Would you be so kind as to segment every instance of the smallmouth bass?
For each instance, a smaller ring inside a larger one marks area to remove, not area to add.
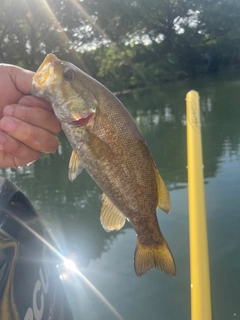
[[[107,88],[72,64],[58,59],[55,55],[49,53],[44,60],[33,78],[31,94],[50,101],[57,117],[61,123],[63,129],[73,149],[69,165],[69,178],[72,182],[81,172],[84,167],[103,192],[102,199],[103,200],[100,217],[101,224],[106,231],[121,230],[127,218],[135,230],[137,237],[137,241],[134,258],[134,265],[137,276],[141,276],[153,267],[160,269],[169,276],[174,276],[176,272],[175,262],[167,243],[160,230],[156,214],[156,207],[168,213],[172,210],[169,193],[155,165],[145,141],[129,113],[121,103]]]

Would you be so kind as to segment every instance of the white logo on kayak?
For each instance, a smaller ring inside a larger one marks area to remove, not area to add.
[[[43,270],[41,266],[39,269],[39,278],[36,282],[34,286],[33,293],[32,307],[29,307],[25,315],[24,320],[42,320],[43,315],[44,311],[44,307],[45,297],[48,292],[49,288],[49,274],[48,269],[47,271],[45,266],[44,270],[44,274],[43,275]],[[41,299],[37,299],[37,296],[41,297],[39,298]]]

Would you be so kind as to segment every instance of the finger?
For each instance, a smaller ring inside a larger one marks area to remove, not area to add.
[[[23,96],[18,102],[18,104],[23,105],[25,105],[31,107],[37,107],[47,109],[53,112],[52,106],[51,106],[50,102],[47,101],[30,95],[26,95],[28,96]]]
[[[55,134],[59,132],[61,130],[61,126],[59,121],[57,119],[53,112],[50,111],[39,107],[30,107],[17,104],[18,105],[12,104],[14,105],[9,105],[4,108],[3,111],[3,115],[6,117],[11,117],[16,118],[34,126],[44,129],[50,132]]]
[[[5,117],[0,120],[0,131],[3,131],[12,137],[18,140],[26,145],[31,148],[37,151],[47,153],[51,153],[55,152],[59,144],[59,141],[57,137],[51,133],[43,129],[24,122],[20,120],[10,117]]]
[[[5,65],[6,70],[10,76],[18,91],[19,91],[24,94],[29,94],[30,92],[31,87],[32,83],[32,79],[34,75],[34,72],[22,68],[17,66],[9,65]]]
[[[5,154],[4,152],[0,151],[0,167],[3,168],[17,168],[17,165],[15,163],[15,158],[10,154]]]
[[[17,140],[1,132],[0,133],[0,167],[12,167],[12,168],[21,166],[26,165],[35,161],[40,157],[41,153],[37,151],[30,148],[24,144]]]
[[[11,83],[12,81],[14,85],[16,90],[18,91],[22,94],[29,94],[30,92],[31,87],[32,83],[32,79],[34,75],[34,72],[22,68],[17,66],[8,64],[4,64],[3,66],[2,64],[2,69],[6,75],[8,75],[11,79]]]

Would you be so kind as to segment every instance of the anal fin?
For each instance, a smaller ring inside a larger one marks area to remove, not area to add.
[[[120,230],[124,225],[126,220],[126,218],[119,210],[108,198],[104,193],[102,197],[103,202],[101,210],[100,220],[103,227],[106,231]]]
[[[73,150],[70,158],[69,165],[69,169],[68,176],[71,181],[75,180],[78,175],[80,174],[83,169],[83,165],[82,167],[80,158],[77,153]]]
[[[171,203],[170,196],[165,184],[158,171],[156,167],[155,166],[155,171],[157,183],[158,195],[158,200],[157,207],[167,213],[170,213],[171,209]]]
[[[137,242],[134,259],[134,265],[135,271],[137,276],[141,276],[151,269],[155,267],[155,268],[159,269],[165,273],[170,276],[175,276],[176,272],[176,268],[175,264],[174,259],[165,239],[163,237],[163,243],[157,245],[151,246],[141,244],[137,239]]]

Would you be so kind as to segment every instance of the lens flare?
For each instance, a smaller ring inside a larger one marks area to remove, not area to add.
[[[26,229],[30,232],[38,239],[57,256],[64,263],[65,267],[69,269],[85,283],[96,295],[105,305],[115,316],[117,320],[123,320],[122,316],[118,313],[118,312],[104,296],[92,283],[88,280],[76,266],[73,260],[69,259],[65,257],[50,243],[24,222],[16,216],[9,211],[7,211],[7,213],[11,218],[15,220]],[[64,275],[63,278],[64,280]]]
[[[77,269],[76,265],[74,261],[70,259],[65,259],[64,262],[64,266],[68,269],[74,272],[78,271],[77,270]]]
[[[50,20],[49,22],[52,23],[56,30],[59,30],[59,32],[57,33],[61,39],[62,40],[67,44],[71,43],[70,42],[70,41],[64,30],[59,22],[56,17],[46,0],[41,0],[45,11],[45,14],[46,18]]]
[[[77,0],[69,0],[72,4],[84,17],[89,23],[92,27],[96,31],[100,34],[102,35],[103,39],[109,41],[110,43],[110,39],[104,31],[99,26],[94,20],[86,11]]]

